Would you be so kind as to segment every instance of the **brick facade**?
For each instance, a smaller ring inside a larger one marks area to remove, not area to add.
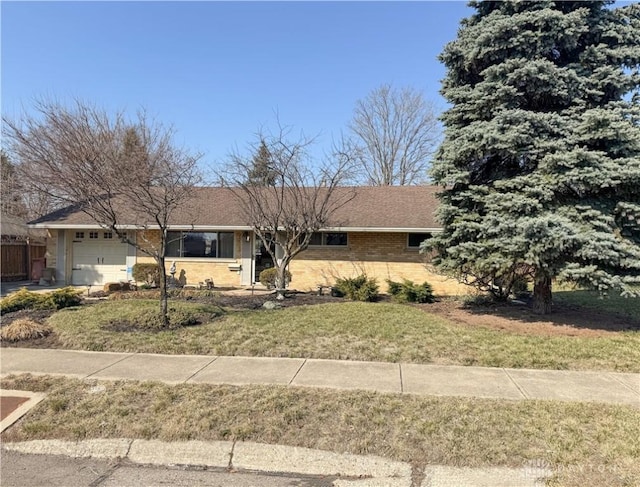
[[[336,278],[353,277],[366,272],[368,276],[377,278],[382,293],[387,291],[386,279],[400,281],[405,278],[418,283],[429,281],[437,295],[450,295],[469,294],[470,288],[429,270],[425,256],[416,249],[408,247],[408,234],[387,232],[349,232],[347,246],[314,246],[299,254],[289,266],[292,277],[290,288],[303,291],[314,290],[320,285],[328,286],[335,283]],[[252,272],[252,269],[239,269],[243,231],[235,231],[234,257],[221,259],[199,258],[179,258],[167,257],[166,268],[168,274],[172,263],[176,263],[176,277],[182,284],[195,285],[211,278],[216,287],[241,287],[242,272]],[[48,258],[55,262],[57,253],[56,244],[56,233],[54,230],[48,240]],[[154,262],[153,258],[137,249],[135,262],[145,263]],[[144,233],[144,238],[157,244],[160,232],[151,230]],[[71,275],[71,255],[68,255],[67,276]],[[138,243],[142,244],[143,240],[141,231],[137,236]],[[74,232],[69,230],[69,237]]]
[[[315,289],[319,284],[332,285],[337,278],[354,277],[365,272],[368,276],[377,278],[382,292],[387,292],[386,279],[398,281],[408,279],[417,283],[428,281],[433,287],[437,295],[456,295],[469,293],[469,288],[452,279],[436,274],[428,269],[425,256],[416,249],[408,248],[408,233],[362,232],[348,234],[348,245],[344,247],[311,247],[297,256],[290,265],[292,276],[291,287],[302,290]]]

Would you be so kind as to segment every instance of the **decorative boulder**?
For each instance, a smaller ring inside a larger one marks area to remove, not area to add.
[[[283,306],[279,303],[274,301],[265,301],[262,306],[264,309],[271,310],[278,309],[282,307]]]

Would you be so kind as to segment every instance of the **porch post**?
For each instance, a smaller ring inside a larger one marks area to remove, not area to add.
[[[253,272],[254,267],[253,258],[253,248],[255,236],[256,235],[248,231],[240,233],[241,243],[241,254],[240,258],[241,270],[240,282],[241,286],[251,286],[253,282]]]

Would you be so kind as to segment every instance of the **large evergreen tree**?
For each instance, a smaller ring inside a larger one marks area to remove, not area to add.
[[[441,269],[479,287],[488,287],[499,281],[508,289],[516,276],[528,276],[534,283],[534,310],[539,313],[551,312],[551,280],[558,279],[606,292],[618,291],[625,295],[637,295],[640,272],[640,4],[614,9],[606,2],[517,1],[499,2],[469,2],[477,13],[462,22],[457,39],[446,46],[440,58],[448,70],[441,91],[452,106],[442,115],[446,136],[438,152],[431,175],[435,181],[445,187],[441,195],[440,218],[445,231],[424,246],[439,251],[434,261]]]

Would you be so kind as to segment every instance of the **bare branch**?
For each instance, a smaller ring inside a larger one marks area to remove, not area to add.
[[[163,318],[167,318],[166,295],[166,275],[164,270],[167,230],[172,216],[179,207],[182,213],[189,205],[193,189],[202,179],[197,163],[200,158],[172,145],[173,130],[149,119],[144,111],[139,112],[133,121],[128,121],[122,112],[111,114],[88,103],[77,100],[69,107],[51,101],[43,100],[37,102],[34,108],[35,115],[25,116],[18,122],[4,118],[4,135],[17,159],[24,183],[60,206],[75,205],[101,226],[112,231],[119,237],[155,259],[160,268]],[[127,232],[125,226],[134,222],[140,229],[154,228],[160,230],[160,240],[155,244],[140,231],[141,243]]]
[[[349,154],[336,151],[331,157],[327,157],[321,164],[314,165],[308,151],[313,141],[302,134],[295,140],[288,138],[290,131],[280,128],[276,133],[259,133],[255,144],[250,145],[250,155],[241,154],[236,150],[231,154],[229,163],[220,177],[235,195],[248,223],[265,244],[266,251],[270,254],[277,271],[277,287],[284,290],[286,270],[291,260],[308,246],[312,234],[331,223],[336,227],[338,223],[331,220],[336,211],[355,196],[355,190],[344,186],[352,172],[353,160]],[[255,178],[255,155],[269,153],[268,178]]]
[[[353,138],[351,148],[353,155],[359,159],[360,168],[364,173],[364,183],[372,185],[406,185],[419,184],[425,180],[429,161],[436,147],[440,133],[435,107],[426,101],[421,93],[411,88],[395,89],[389,85],[383,85],[373,91],[364,99],[357,102],[352,120],[349,125]]]

